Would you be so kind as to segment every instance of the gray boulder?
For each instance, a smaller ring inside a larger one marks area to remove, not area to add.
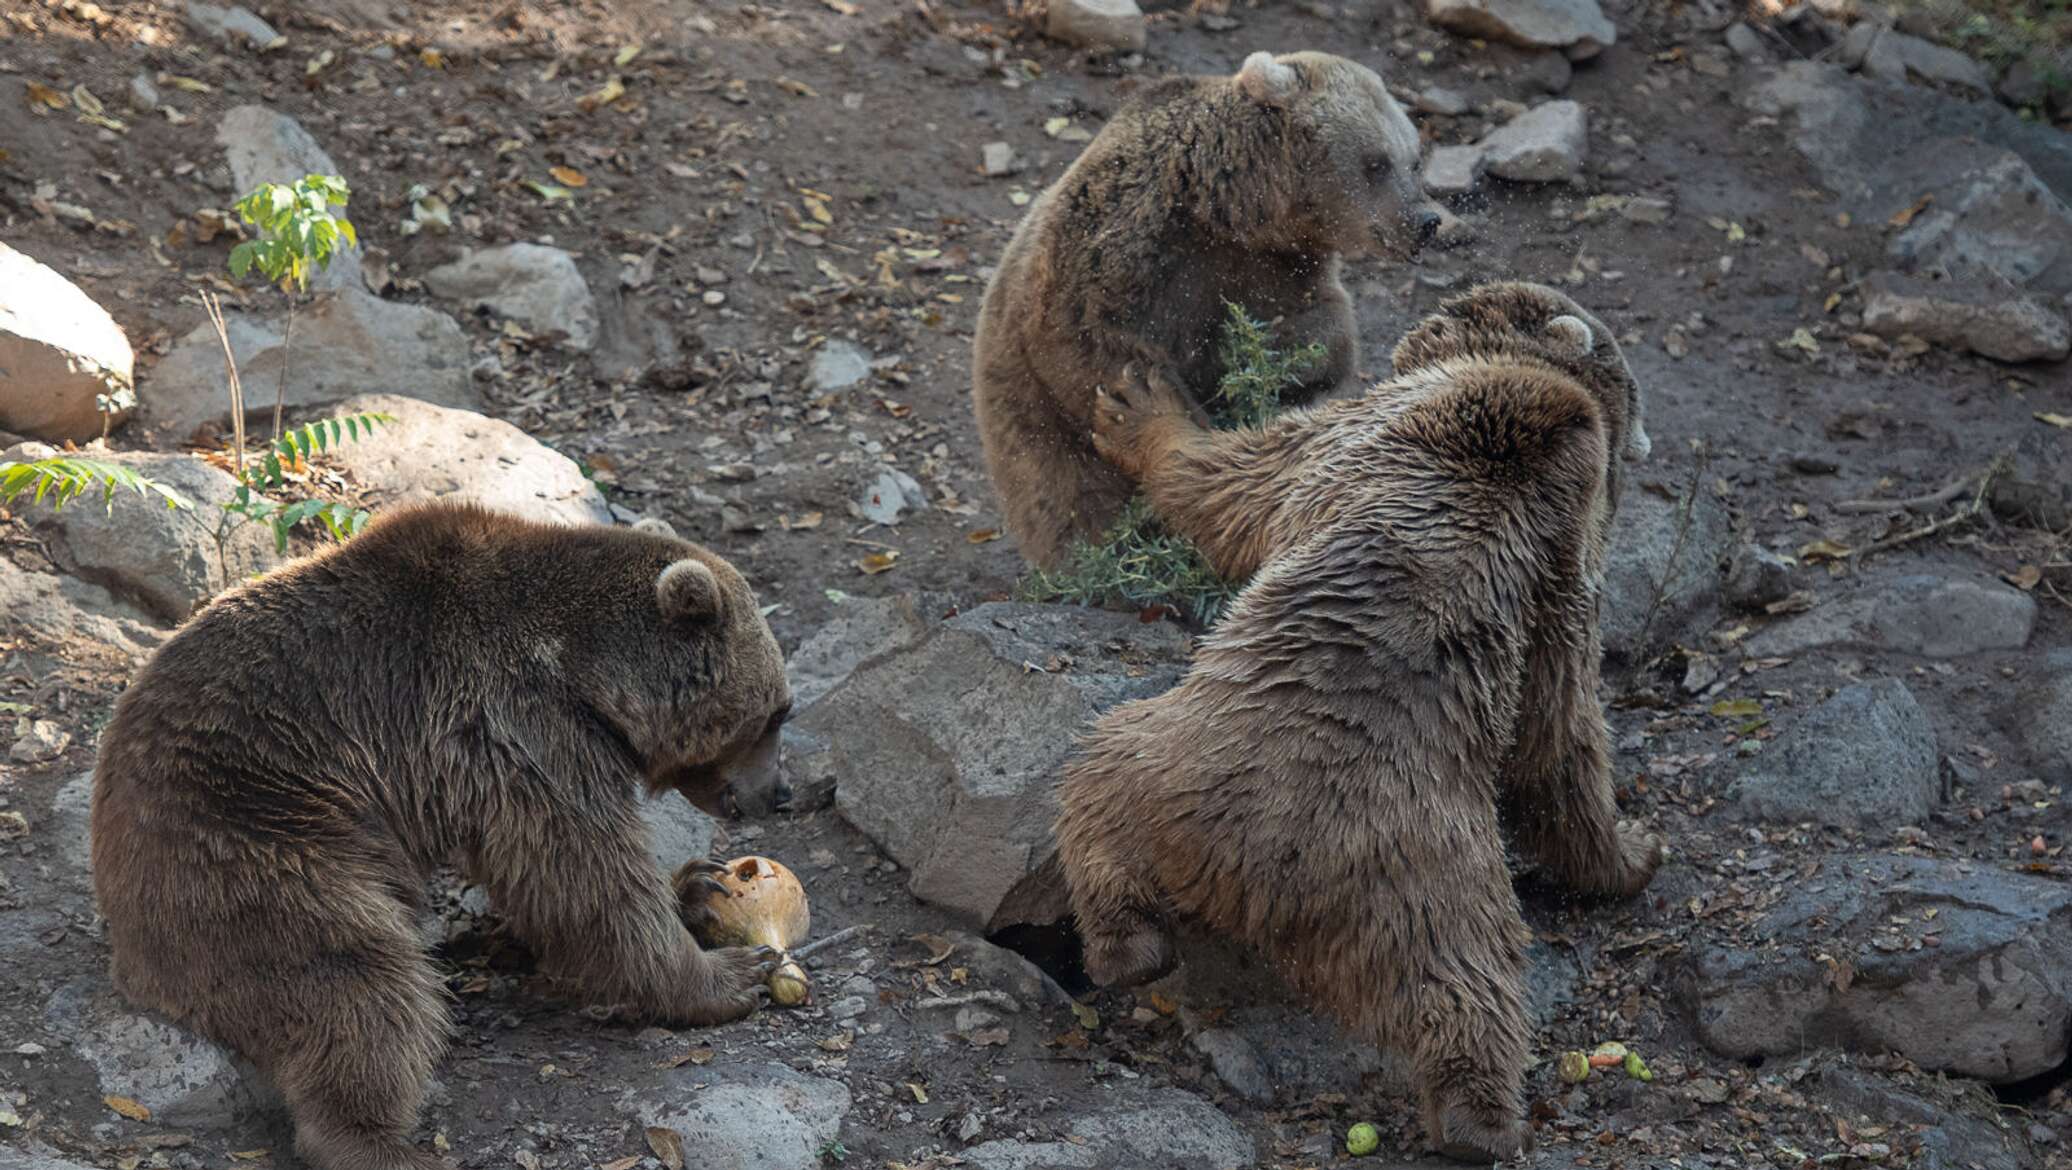
[[[284,40],[274,28],[249,10],[241,6],[219,6],[195,0],[188,0],[185,11],[187,22],[203,34],[228,45],[247,47],[256,50],[267,50],[275,47]]]
[[[247,1080],[247,1065],[222,1048],[159,1019],[124,1012],[110,1016],[82,1032],[72,1046],[93,1067],[102,1095],[127,1097],[150,1110],[152,1123],[185,1128],[219,1128],[231,1125],[267,1096]]]
[[[2072,1027],[2072,890],[2061,883],[1968,862],[1876,855],[1829,857],[1816,876],[1795,883],[1783,901],[1746,927],[1744,935],[1699,942],[1683,987],[1703,1043],[1734,1059],[1796,1055],[1828,1044],[1864,1053],[1897,1052],[1927,1070],[2009,1083],[2054,1069],[2065,1060]]]
[[[1094,49],[1127,52],[1142,51],[1146,43],[1145,17],[1135,0],[1056,0],[1048,6],[1045,34],[1064,43]]]
[[[2072,784],[2072,649],[2058,649],[2032,665],[2036,675],[2026,680],[2019,690],[2019,705],[2010,706],[2004,716],[2009,731],[2022,743],[2039,777],[2049,784]]]
[[[1464,36],[1496,40],[1526,48],[1563,48],[1573,60],[1591,57],[1616,41],[1616,27],[1606,18],[1596,0],[1427,0],[1427,17],[1435,25]]]
[[[115,598],[105,588],[69,577],[23,568],[0,556],[0,630],[12,634],[26,633],[53,642],[80,640],[107,647],[122,655],[138,656],[161,644],[168,633],[148,614]]]
[[[1571,100],[1553,100],[1528,110],[1487,136],[1480,145],[1490,175],[1517,182],[1572,182],[1580,177],[1588,145],[1587,118],[1582,106]]]
[[[622,1097],[621,1108],[645,1126],[674,1130],[682,1140],[686,1167],[738,1167],[742,1170],[816,1170],[823,1165],[820,1150],[839,1135],[842,1121],[851,1108],[851,1092],[839,1081],[803,1075],[781,1064],[716,1064],[700,1068],[683,1068],[661,1072]]]
[[[102,308],[70,281],[22,252],[0,242],[0,429],[51,442],[88,442],[127,419],[134,410],[133,351],[123,331]],[[111,408],[112,416],[104,418],[102,406]]]
[[[1178,680],[1184,641],[1172,626],[1140,623],[1134,616],[1074,607],[989,603],[937,624],[916,642],[866,662],[794,720],[801,732],[816,737],[831,755],[838,811],[910,872],[909,891],[991,931],[1012,923],[1052,921],[1063,912],[1063,887],[1054,863],[1055,782],[1076,738],[1095,715],[1118,702],[1159,693]]]
[[[1621,659],[1636,658],[1687,635],[1717,614],[1721,585],[1721,564],[1728,554],[1733,533],[1725,509],[1714,495],[1702,487],[1684,499],[1670,500],[1630,484],[1621,499],[1612,532],[1600,612],[1601,633],[1607,653]]]
[[[532,519],[561,524],[611,524],[613,518],[600,492],[575,463],[509,424],[465,409],[454,409],[396,395],[376,394],[351,398],[337,404],[333,414],[384,412],[397,418],[361,440],[332,447],[325,458],[339,468],[380,507],[427,500],[471,502]]]
[[[193,507],[170,509],[162,498],[119,494],[109,508],[92,497],[83,497],[60,510],[39,507],[26,515],[59,565],[74,576],[100,586],[166,624],[177,625],[224,588],[276,566],[281,560],[269,529],[246,523],[228,531],[219,553],[217,535],[224,518],[219,506],[233,499],[238,483],[231,475],[195,457],[175,454],[96,454],[96,458],[121,465],[175,489]]]
[[[1488,158],[1481,146],[1437,146],[1428,153],[1422,172],[1422,183],[1426,193],[1436,198],[1458,197],[1473,193],[1488,167]]]
[[[283,319],[264,320],[228,313],[226,323],[245,391],[247,420],[254,429],[269,426],[276,392],[286,371],[286,405],[293,411],[327,408],[361,393],[396,393],[444,406],[472,409],[481,405],[469,376],[470,357],[466,339],[454,319],[433,309],[384,301],[354,286],[320,297],[296,315],[290,337]],[[221,345],[212,327],[204,324],[182,338],[151,372],[146,384],[149,423],[170,438],[184,438],[203,424],[227,425],[232,410]]]
[[[786,663],[795,707],[803,711],[847,677],[868,658],[909,647],[954,607],[950,596],[939,594],[907,594],[881,598],[850,598],[837,608],[833,618],[789,655]]]
[[[1898,825],[1922,823],[1936,803],[1941,789],[1936,735],[1926,715],[1902,681],[1887,679],[1846,687],[1792,724],[1743,771],[1732,795],[1749,815],[1766,820],[1814,823],[1879,832]]]
[[[988,1141],[962,1152],[966,1162],[979,1170],[1110,1170],[1116,1168],[1184,1167],[1188,1170],[1240,1170],[1256,1165],[1256,1149],[1249,1135],[1233,1120],[1202,1099],[1178,1089],[1117,1088],[1109,1100],[1065,1121],[1068,1139],[1050,1142]]]
[[[561,332],[569,349],[588,352],[597,339],[599,324],[595,301],[572,256],[563,249],[522,242],[471,252],[458,261],[430,270],[423,280],[435,295],[509,318],[538,334]]]
[[[1997,280],[1936,282],[1877,272],[1866,279],[1864,289],[1863,328],[1868,333],[1890,339],[1913,335],[1931,343],[1971,352],[2002,362],[2059,361],[2072,352],[2072,326],[2061,311],[2013,286]]]
[[[2027,644],[2036,619],[2036,601],[2026,593],[1989,579],[1914,574],[1868,584],[1852,594],[1827,602],[1806,613],[1775,623],[1748,638],[1743,647],[1751,657],[1790,657],[1824,646],[1848,643],[1930,658],[1955,658],[1993,650],[2017,650]]]

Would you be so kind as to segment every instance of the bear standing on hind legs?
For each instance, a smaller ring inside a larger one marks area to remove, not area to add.
[[[1233,77],[1168,77],[1128,100],[1060,178],[1037,198],[1010,241],[985,296],[974,343],[974,403],[987,463],[1011,534],[1030,563],[1054,568],[1076,540],[1094,539],[1113,521],[1131,494],[1130,478],[1098,456],[1090,440],[1093,387],[1129,363],[1139,363],[1199,397],[1213,391],[1223,375],[1217,349],[1229,302],[1275,325],[1276,344],[1289,349],[1321,342],[1326,358],[1284,400],[1301,403],[1336,388],[1354,374],[1358,343],[1350,299],[1340,279],[1341,256],[1377,252],[1406,257],[1435,231],[1441,217],[1420,191],[1418,134],[1374,71],[1344,58],[1309,51],[1281,56],[1254,52]]]
[[[1254,575],[1174,691],[1112,710],[1098,722],[1062,782],[1058,843],[1093,979],[1124,986],[1159,977],[1175,963],[1168,915],[1182,913],[1260,947],[1299,991],[1333,1012],[1365,1040],[1410,1052],[1429,1141],[1451,1156],[1490,1161],[1530,1148],[1520,1085],[1529,1049],[1523,955],[1528,939],[1506,867],[1503,833],[1554,876],[1586,894],[1629,896],[1647,885],[1662,858],[1661,840],[1617,819],[1598,684],[1597,601],[1622,454],[1645,449],[1637,389],[1607,329],[1563,295],[1534,285],[1490,285],[1448,303],[1396,348],[1397,375],[1362,398],[1290,413],[1257,430],[1214,432],[1197,427],[1181,390],[1150,378],[1098,393],[1094,420],[1100,450],[1140,482],[1167,527],[1198,542],[1224,573]]]
[[[315,1170],[430,1170],[446,1164],[409,1144],[427,1078],[450,1030],[445,989],[417,933],[426,875],[446,862],[485,887],[509,928],[582,993],[659,1024],[712,1025],[752,1013],[776,956],[764,948],[702,951],[682,921],[670,878],[653,865],[636,802],[639,788],[674,788],[710,811],[744,769],[774,764],[777,732],[791,701],[778,648],[744,579],[721,558],[682,540],[627,530],[543,525],[466,506],[426,505],[384,517],[358,538],[220,596],[156,654],[118,703],[98,758],[91,814],[92,874],[113,951],[113,981],[123,995],[243,1054],[276,1081],[294,1118],[296,1151]],[[689,862],[686,881],[711,863]]]

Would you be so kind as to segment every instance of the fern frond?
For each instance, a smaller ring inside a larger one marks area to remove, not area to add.
[[[192,504],[172,487],[122,465],[96,460],[62,456],[41,460],[0,463],[0,503],[11,503],[24,492],[33,489],[32,502],[42,503],[47,497],[55,510],[90,492],[98,489],[109,512],[118,491],[130,491],[147,498],[155,495],[163,499],[169,509],[192,508]]]
[[[396,421],[393,415],[383,412],[363,412],[358,414],[321,419],[287,431],[272,443],[265,457],[249,475],[256,486],[263,490],[278,486],[285,481],[288,470],[309,457],[346,441],[357,441],[372,434],[378,426]]]

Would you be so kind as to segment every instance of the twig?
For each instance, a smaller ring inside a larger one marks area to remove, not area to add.
[[[1919,511],[1937,507],[1959,497],[1974,477],[1967,475],[1933,493],[1916,497],[1889,500],[1865,499],[1840,501],[1832,505],[1834,511],[1848,513],[1866,513],[1898,510]]]
[[[1701,447],[1695,452],[1696,456],[1690,485],[1683,499],[1675,539],[1661,581],[1654,583],[1654,590],[1635,644],[1635,655],[1644,655],[1655,616],[1663,604],[1670,599],[1672,584],[1677,573],[1695,516],[1697,494],[1702,488],[1704,472],[1709,464],[1709,452]]]
[[[273,439],[276,443],[281,439],[285,391],[292,359],[292,332],[296,314],[296,303],[292,293],[289,297],[289,311],[284,330],[282,346],[282,366],[277,386],[276,404],[273,419]]]
[[[1851,558],[1859,560],[1872,554],[1907,544],[1972,520],[1984,510],[1986,496],[1991,485],[2004,468],[2003,460],[1997,460],[1979,476],[1978,486],[1971,500],[1950,515],[1919,528],[1875,542],[1851,553]]]
[[[199,295],[223,350],[233,411],[234,458],[237,477],[242,480],[244,476],[245,434],[244,402],[240,378],[219,300],[211,290],[202,287]]]
[[[847,941],[871,929],[870,924],[860,924],[848,927],[815,941],[807,943],[791,951],[792,959],[802,960],[842,942]]]
[[[947,1008],[977,1005],[998,1007],[1011,1012],[1020,1012],[1021,1004],[1007,993],[996,990],[982,989],[959,995],[914,1001],[917,1008]]]

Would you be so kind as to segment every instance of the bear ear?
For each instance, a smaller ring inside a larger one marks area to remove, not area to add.
[[[1574,315],[1564,314],[1551,319],[1545,327],[1547,335],[1556,342],[1583,355],[1591,354],[1594,349],[1594,336],[1589,324]]]
[[[1288,106],[1300,87],[1300,76],[1293,67],[1276,60],[1270,52],[1260,51],[1249,54],[1235,78],[1238,90],[1248,98],[1262,105],[1277,107]]]
[[[663,570],[656,582],[658,604],[665,620],[674,621],[703,621],[719,618],[724,608],[724,597],[717,577],[709,567],[700,561],[687,558],[673,563]]]

